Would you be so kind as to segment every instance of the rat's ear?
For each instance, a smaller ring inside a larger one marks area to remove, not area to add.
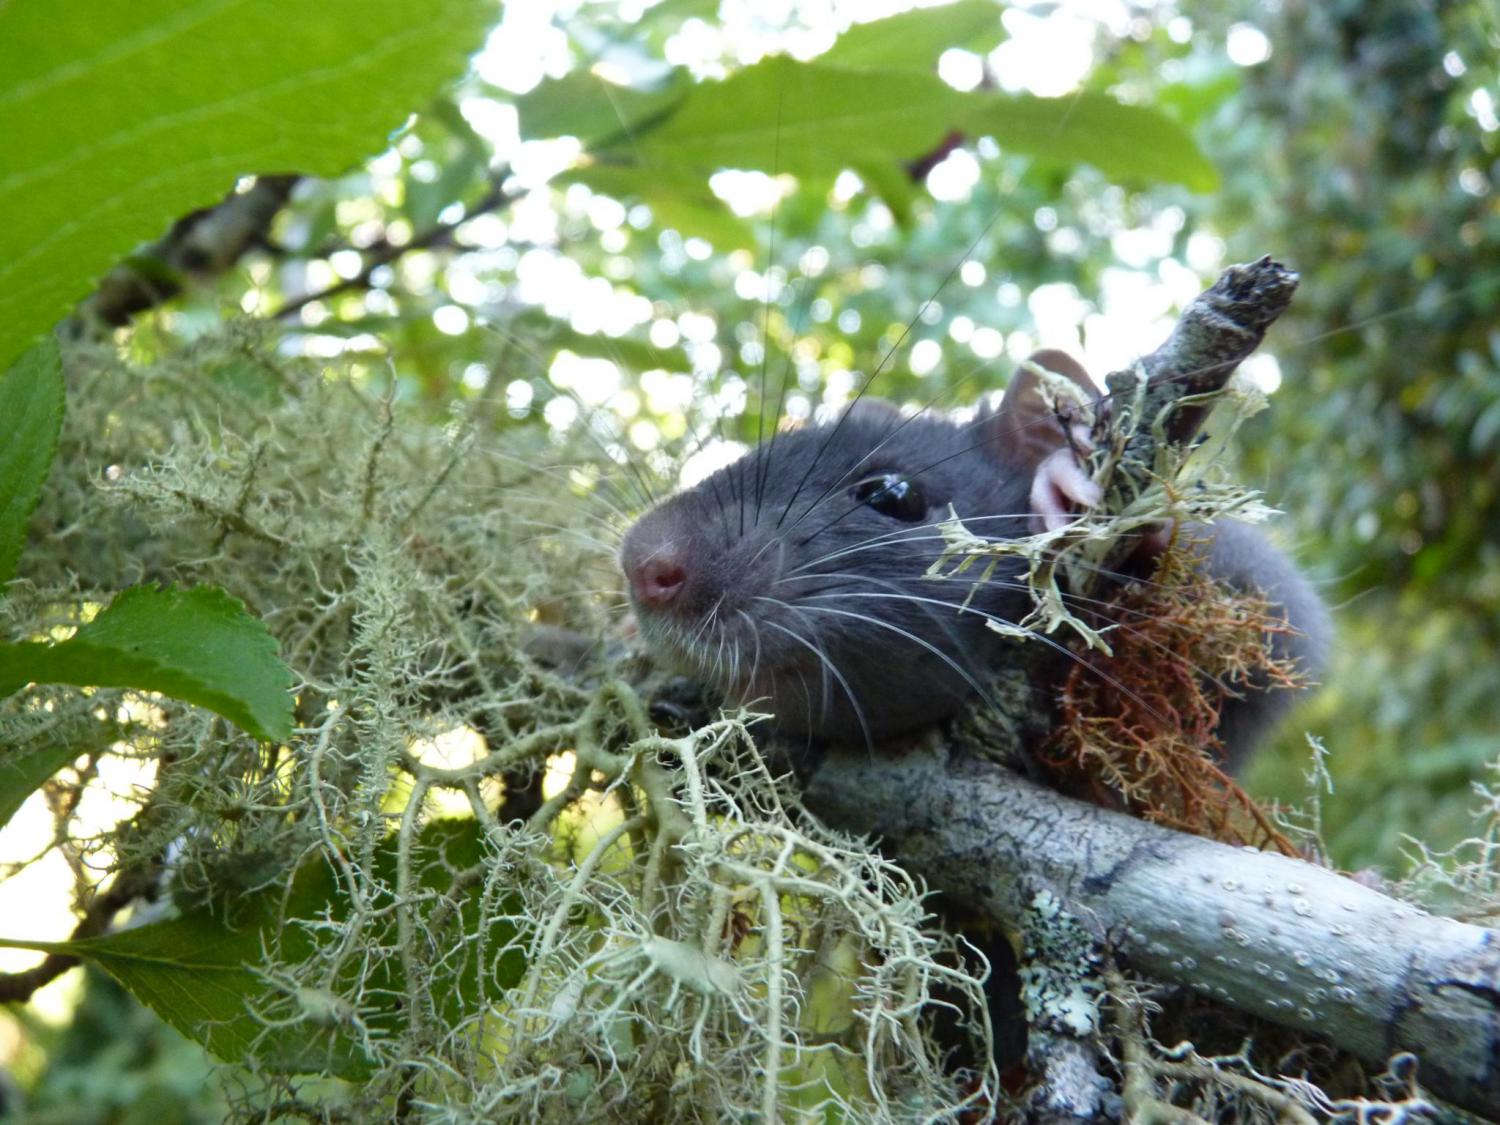
[[[1028,366],[1022,366],[1014,374],[999,406],[984,419],[982,431],[986,450],[1015,469],[1034,470],[1048,455],[1067,445],[1067,436],[1054,410],[1042,395],[1038,378]],[[1099,396],[1097,387],[1080,364],[1067,354],[1056,350],[1043,350],[1032,355],[1027,362],[1068,378],[1085,391],[1091,401]]]

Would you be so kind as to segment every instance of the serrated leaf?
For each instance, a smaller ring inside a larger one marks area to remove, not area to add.
[[[980,54],[992,50],[1004,37],[1000,6],[991,0],[959,0],[955,3],[937,7],[912,10],[874,21],[852,25],[818,61],[848,67],[891,70],[898,69],[933,70],[944,50],[960,47]]]
[[[248,613],[242,603],[216,587],[181,589],[144,586],[125,591],[70,639],[53,644],[25,642],[0,646],[0,696],[11,694],[30,682],[65,683],[79,686],[122,687],[158,692],[216,712],[258,738],[279,741],[290,737],[292,725],[291,675],[263,623]]]
[[[311,5],[285,0],[75,0],[60,6],[47,0],[12,0],[0,6],[0,130],[5,140],[4,170],[0,178],[0,364],[63,314],[110,265],[191,209],[216,201],[242,174],[289,171],[333,176],[381,147],[390,133],[445,81],[458,76],[495,15],[490,0],[327,0]]]
[[[1064,164],[1089,163],[1111,178],[1180,183],[1196,191],[1212,191],[1218,186],[1216,169],[1182,127],[1151,108],[1123,104],[1105,94],[1086,92],[1055,98],[991,92],[968,93],[954,125],[969,134],[991,134],[1001,146]]]
[[[56,454],[64,407],[64,386],[56,341],[48,339],[31,348],[0,379],[0,595],[16,569],[30,519],[38,501],[46,478]]]
[[[172,1025],[224,1060],[241,1062],[253,1053],[268,1069],[285,1073],[327,1072],[353,1081],[368,1077],[373,1066],[352,1026],[356,1016],[377,1040],[398,1034],[405,1019],[406,989],[399,957],[351,957],[332,991],[294,994],[262,973],[269,956],[285,967],[305,962],[318,951],[313,934],[336,935],[351,919],[347,888],[321,855],[297,871],[288,894],[277,887],[233,902],[231,917],[201,904],[172,919],[98,938],[58,942],[0,939],[0,946],[76,956],[98,965]],[[453,873],[478,865],[483,857],[479,826],[473,820],[448,820],[426,825],[412,849],[414,884],[425,903],[418,909],[429,919],[439,910],[449,911],[442,935],[451,951],[423,982],[438,1017],[450,1028],[519,981],[526,965],[510,915],[516,903],[496,903],[488,926],[482,925],[481,882],[454,890]],[[371,901],[368,908],[384,912],[366,920],[360,949],[394,948],[399,936],[390,901]],[[376,883],[394,887],[397,858],[396,836],[382,843],[375,861]],[[359,971],[366,971],[358,1013],[337,1002],[333,994],[351,988]],[[270,1033],[254,1013],[281,1021]],[[478,961],[481,938],[487,963]],[[295,922],[317,923],[316,932]]]
[[[21,806],[27,797],[76,756],[71,748],[64,746],[24,755],[8,753],[0,761],[0,827],[4,826]]]
[[[590,147],[604,141],[627,145],[655,119],[669,112],[687,93],[691,86],[684,71],[674,71],[667,82],[653,89],[639,89],[610,82],[589,71],[577,70],[555,79],[546,79],[527,93],[515,99],[521,135],[527,139],[575,136]]]

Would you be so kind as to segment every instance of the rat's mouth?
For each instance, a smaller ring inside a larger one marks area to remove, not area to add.
[[[773,716],[776,726],[784,731],[838,733],[862,742],[869,739],[851,679],[844,670],[845,654],[831,650],[795,612],[795,606],[785,605],[786,613],[755,614],[744,608],[724,608],[699,622],[687,622],[669,614],[654,613],[637,607],[637,619],[650,649],[664,656],[671,667],[721,694],[726,704]]]
[[[700,621],[693,622],[674,615],[655,612],[637,605],[635,609],[640,628],[652,650],[667,657],[667,662],[678,671],[708,685],[737,705],[755,698],[755,685],[765,679],[763,646],[755,622],[742,610],[724,611],[721,605]]]

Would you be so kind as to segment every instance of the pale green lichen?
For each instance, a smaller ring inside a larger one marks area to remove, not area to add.
[[[1079,920],[1068,914],[1060,897],[1045,888],[1034,895],[1022,925],[1024,961],[1020,971],[1022,988],[1021,995],[1030,1027],[1052,1028],[1077,1039],[1096,1035],[1101,1021],[1099,1006],[1106,989],[1101,974],[1101,947],[1099,941]]]
[[[18,584],[0,605],[0,622],[15,636],[74,622],[117,590],[140,580],[223,585],[267,622],[297,678],[297,733],[284,747],[264,747],[210,715],[163,700],[145,709],[121,693],[42,689],[0,704],[0,744],[66,737],[92,757],[136,758],[151,769],[133,798],[138,813],[84,836],[73,807],[97,782],[89,764],[62,772],[54,785],[57,832],[83,875],[165,862],[167,896],[183,909],[207,903],[231,913],[250,890],[287,887],[300,864],[322,856],[348,912],[290,917],[268,941],[252,1011],[260,1032],[235,1068],[238,1112],[256,1121],[276,1101],[306,1115],[385,1120],[399,1104],[409,1120],[690,1121],[755,1119],[938,1120],[999,1094],[992,1071],[961,1086],[930,1037],[924,1010],[939,983],[989,1055],[981,972],[935,924],[921,887],[870,845],[826,830],[799,809],[792,784],[769,771],[739,714],[673,740],[657,735],[616,656],[615,498],[599,494],[617,475],[579,470],[581,452],[536,425],[494,430],[476,404],[435,425],[363,388],[370,372],[275,358],[252,329],[238,328],[143,368],[101,349],[69,356],[74,385],[61,453]],[[289,1030],[311,1028],[352,1041],[371,1066],[365,1081],[307,1081],[277,1072]],[[477,862],[439,863],[422,842],[428,825],[456,814],[479,826]],[[525,818],[504,822],[500,794],[540,769],[558,778]],[[586,643],[566,668],[533,656],[540,626]],[[463,978],[462,1007],[443,1001]]]

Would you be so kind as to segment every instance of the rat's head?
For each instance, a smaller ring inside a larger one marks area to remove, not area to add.
[[[1015,571],[998,573],[975,592],[972,576],[938,580],[927,576],[945,543],[937,525],[955,511],[972,532],[1000,539],[1028,533],[1035,469],[1065,438],[1025,371],[1015,378],[999,409],[964,423],[930,414],[907,418],[885,401],[862,400],[834,422],[781,434],[648,512],[626,532],[620,557],[641,631],[652,649],[687,673],[720,689],[728,700],[770,712],[783,730],[853,741],[879,740],[936,722],[952,713],[982,682],[983,662],[998,635],[985,624],[990,617],[1014,622],[1030,605]],[[1043,364],[1087,380],[1067,358],[1044,352]]]

